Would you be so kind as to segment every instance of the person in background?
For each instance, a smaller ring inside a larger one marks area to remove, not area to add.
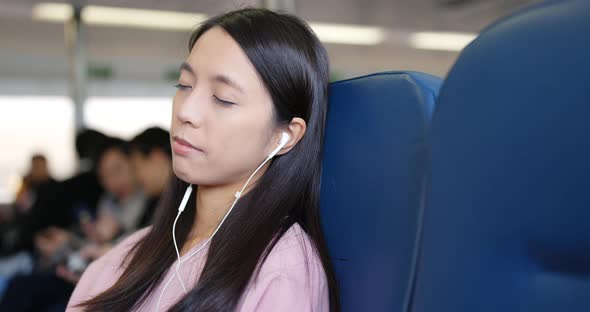
[[[101,184],[108,192],[99,200],[96,222],[90,222],[84,217],[80,219],[82,229],[88,238],[95,243],[103,243],[111,241],[121,234],[136,230],[145,210],[145,196],[132,165],[128,143],[120,139],[112,138],[108,144],[98,162],[98,173]]]
[[[27,222],[31,215],[31,209],[36,200],[39,189],[49,188],[57,183],[51,176],[49,171],[47,159],[43,154],[34,154],[31,158],[29,168],[23,178],[19,189],[16,194],[14,203],[5,211],[4,218],[0,218],[0,251],[1,256],[9,255],[12,253],[11,246],[14,246],[18,238],[20,225]]]
[[[138,181],[147,197],[147,204],[137,228],[141,228],[150,225],[152,221],[153,214],[159,202],[161,196],[168,184],[173,173],[172,168],[172,159],[169,132],[159,127],[152,127],[141,132],[132,139],[129,144],[130,148],[131,162]],[[89,244],[83,247],[80,254],[82,258],[87,261],[91,261],[98,258],[110,250],[112,244],[107,243],[103,244]],[[70,281],[75,284],[80,276],[74,272],[72,272],[64,266],[60,266],[57,270],[59,276]]]
[[[96,206],[103,190],[99,183],[96,171],[96,161],[100,154],[107,136],[95,130],[85,129],[77,133],[75,139],[75,150],[78,157],[78,167],[75,175],[63,181],[55,181],[51,179],[44,179],[48,171],[47,162],[38,157],[34,158],[28,180],[35,182],[42,180],[45,181],[36,185],[34,199],[27,215],[17,219],[13,219],[8,227],[8,231],[2,233],[0,255],[0,299],[6,287],[20,288],[19,283],[28,288],[31,292],[40,285],[51,285],[43,283],[32,284],[27,281],[21,283],[12,281],[15,275],[29,276],[35,269],[38,258],[34,242],[36,234],[54,226],[68,227],[72,223],[74,212],[78,210],[89,211],[96,211]],[[59,292],[64,288],[59,285],[53,289]],[[11,311],[11,309],[2,307],[0,311]],[[50,291],[47,296],[53,296]],[[70,287],[69,282],[65,287]]]
[[[34,154],[31,159],[30,168],[22,180],[21,186],[16,195],[14,206],[15,206],[15,214],[28,214],[33,203],[36,197],[37,188],[42,184],[47,182],[51,183],[55,181],[50,174],[46,157],[41,154]]]
[[[150,225],[152,221],[153,214],[166,187],[173,173],[172,168],[172,157],[171,153],[169,132],[159,127],[153,127],[145,130],[134,137],[130,142],[131,162],[138,181],[147,197],[147,203],[144,213],[137,227],[140,228]],[[81,248],[80,255],[85,261],[90,262],[102,256],[112,248],[113,243],[106,243],[102,244],[90,243]],[[63,265],[59,265],[56,271],[57,275],[75,285],[80,277],[80,272],[74,272]]]
[[[99,246],[110,243],[119,236],[137,229],[145,211],[146,200],[133,168],[127,143],[121,139],[109,138],[102,149],[103,151],[97,161],[97,169],[100,182],[106,191],[99,201],[95,218],[89,213],[80,215],[78,224],[82,237],[77,238],[75,234],[56,227],[52,227],[38,234],[35,239],[36,245],[41,254],[43,259],[48,260],[50,264],[56,264],[62,256],[64,248],[74,249],[78,249],[88,244],[95,244]]]
[[[153,214],[161,196],[169,182],[172,175],[172,159],[170,143],[170,135],[168,131],[158,127],[153,127],[147,129],[136,136],[130,141],[131,157],[132,162],[137,178],[148,198],[148,203],[144,214],[140,222],[140,228],[150,224]]]
[[[145,197],[133,170],[128,145],[125,141],[114,138],[108,138],[100,149],[102,151],[96,160],[99,179],[106,192],[99,201],[96,217],[84,214],[79,221],[79,226],[82,236],[78,236],[75,232],[52,226],[36,235],[35,244],[40,255],[36,271],[30,274],[18,275],[9,280],[4,296],[0,302],[0,311],[44,311],[58,307],[64,308],[76,282],[76,276],[81,273],[85,262],[101,249],[108,249],[111,243],[118,237],[137,229],[145,208]]]
[[[66,228],[77,222],[78,216],[81,212],[94,214],[99,199],[104,191],[99,182],[96,170],[96,161],[101,153],[100,149],[105,147],[107,136],[95,130],[85,129],[77,133],[75,140],[75,146],[78,159],[78,170],[75,175],[63,181],[56,182],[50,180],[39,185],[36,190],[36,195],[27,217],[14,220],[13,235],[3,237],[0,254],[7,256],[19,253],[34,251],[34,238],[37,233],[52,227]]]

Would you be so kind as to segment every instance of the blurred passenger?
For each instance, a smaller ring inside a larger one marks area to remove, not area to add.
[[[132,139],[130,144],[131,148],[131,159],[139,182],[148,197],[148,202],[146,210],[140,222],[140,228],[151,224],[152,217],[161,195],[164,191],[172,175],[172,159],[169,132],[161,128],[154,127],[145,130]]]
[[[33,204],[38,196],[38,189],[49,187],[57,183],[50,175],[46,157],[41,154],[34,154],[31,158],[29,167],[22,180],[21,186],[16,194],[15,201],[6,211],[5,217],[0,222],[0,247],[0,255],[10,254],[10,246],[14,245],[19,236],[19,225],[27,221],[30,216]]]
[[[15,274],[21,274],[25,276],[34,270],[36,259],[34,249],[34,234],[53,226],[67,227],[71,224],[76,211],[96,211],[96,206],[103,190],[99,183],[96,171],[96,162],[107,136],[95,130],[86,129],[77,133],[75,140],[75,148],[78,158],[78,171],[74,176],[61,182],[57,182],[51,179],[46,179],[44,183],[36,184],[35,196],[29,213],[26,217],[15,219],[9,225],[7,231],[2,233],[0,252],[0,286],[6,286]],[[36,157],[32,165],[30,178],[34,183],[44,179],[48,172],[46,162]],[[48,235],[53,236],[58,232],[51,231]],[[3,306],[0,311],[11,311]],[[4,289],[0,287],[0,299]]]
[[[89,222],[84,218],[80,219],[83,231],[90,240],[97,243],[102,243],[110,241],[120,234],[135,230],[139,224],[145,210],[145,197],[132,166],[127,143],[118,139],[112,139],[111,144],[102,154],[98,162],[98,172],[101,183],[107,192],[100,200],[98,207],[96,222]]]
[[[106,141],[102,154],[97,160],[98,173],[100,181],[106,192],[99,201],[97,212],[95,218],[90,214],[80,214],[79,225],[83,237],[76,237],[74,233],[69,233],[62,229],[52,227],[36,236],[36,245],[44,259],[53,264],[58,264],[68,251],[76,250],[88,243],[92,243],[100,245],[110,242],[120,235],[133,231],[138,227],[145,210],[145,197],[138,182],[132,167],[127,144],[123,140],[112,138]]]
[[[35,199],[30,209],[30,216],[14,221],[13,231],[12,235],[3,236],[0,255],[9,255],[24,251],[29,252],[33,251],[33,240],[36,233],[53,226],[67,228],[77,221],[80,213],[91,214],[95,212],[98,201],[103,192],[102,188],[99,183],[96,171],[96,161],[100,153],[100,149],[104,147],[107,136],[97,131],[86,129],[77,134],[75,142],[76,151],[79,159],[79,171],[72,177],[61,182],[49,181],[38,186]]]
[[[36,197],[37,188],[42,184],[48,182],[56,182],[50,175],[46,157],[41,154],[36,154],[32,156],[30,166],[27,173],[22,180],[21,186],[16,195],[15,203],[14,205],[16,214],[27,214],[29,211]]]
[[[161,128],[153,127],[145,130],[132,139],[130,143],[131,158],[134,171],[139,183],[147,197],[147,202],[145,210],[138,225],[138,229],[151,224],[151,220],[160,198],[166,187],[172,174],[172,159],[169,132]],[[89,244],[83,247],[80,252],[80,256],[86,261],[91,261],[98,258],[109,250],[112,245],[108,243],[102,244]],[[66,266],[58,267],[58,274],[66,279],[75,283],[80,276],[72,272],[68,271]]]
[[[97,170],[100,181],[106,192],[99,201],[96,218],[89,214],[82,214],[78,224],[83,235],[79,237],[76,233],[52,226],[36,235],[35,242],[41,256],[38,269],[50,269],[35,272],[31,274],[19,274],[9,280],[4,298],[0,302],[0,311],[42,311],[58,306],[64,307],[74,287],[76,280],[90,260],[107,251],[117,237],[136,230],[145,212],[145,197],[134,172],[129,153],[128,145],[121,139],[109,138],[104,144],[102,151],[97,159]]]

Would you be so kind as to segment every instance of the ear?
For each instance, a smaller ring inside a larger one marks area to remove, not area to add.
[[[287,132],[290,138],[286,145],[276,154],[278,155],[282,155],[287,153],[301,140],[304,135],[306,131],[306,122],[302,118],[296,117],[291,120],[288,127],[279,129],[275,137],[278,139],[275,141],[279,142],[281,137],[281,132]]]

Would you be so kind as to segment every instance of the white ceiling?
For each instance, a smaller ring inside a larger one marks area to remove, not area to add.
[[[308,0],[294,0],[295,13],[308,21],[360,24],[385,27],[390,35],[400,34],[423,30],[436,30],[476,32],[496,19],[537,0]],[[27,0],[0,0],[0,82],[0,94],[27,92],[27,87],[17,82],[21,80],[34,81],[36,85],[48,85],[37,89],[39,93],[66,93],[68,66],[62,25],[32,21],[30,17],[31,7],[41,1]],[[106,66],[112,68],[114,81],[128,81],[152,83],[166,83],[163,78],[166,72],[174,69],[186,54],[188,33],[146,30],[124,28],[88,27],[88,61],[94,66]],[[390,41],[377,46],[326,45],[334,72],[341,77],[346,77],[379,71],[408,69],[422,71],[444,76],[458,54],[454,52],[430,51],[412,49],[402,41]],[[211,15],[250,5],[257,6],[263,5],[265,1],[246,0],[238,1],[206,0],[195,1],[181,0],[90,0],[89,4],[205,13]]]

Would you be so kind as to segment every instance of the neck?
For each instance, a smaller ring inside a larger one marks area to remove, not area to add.
[[[196,195],[196,211],[195,218],[188,240],[187,249],[210,237],[231,207],[235,199],[235,193],[240,191],[252,173],[250,171],[246,176],[232,183],[211,186],[205,185],[198,185]],[[268,163],[257,172],[257,173],[252,179],[243,193],[241,197],[251,190],[259,179],[269,167]]]

